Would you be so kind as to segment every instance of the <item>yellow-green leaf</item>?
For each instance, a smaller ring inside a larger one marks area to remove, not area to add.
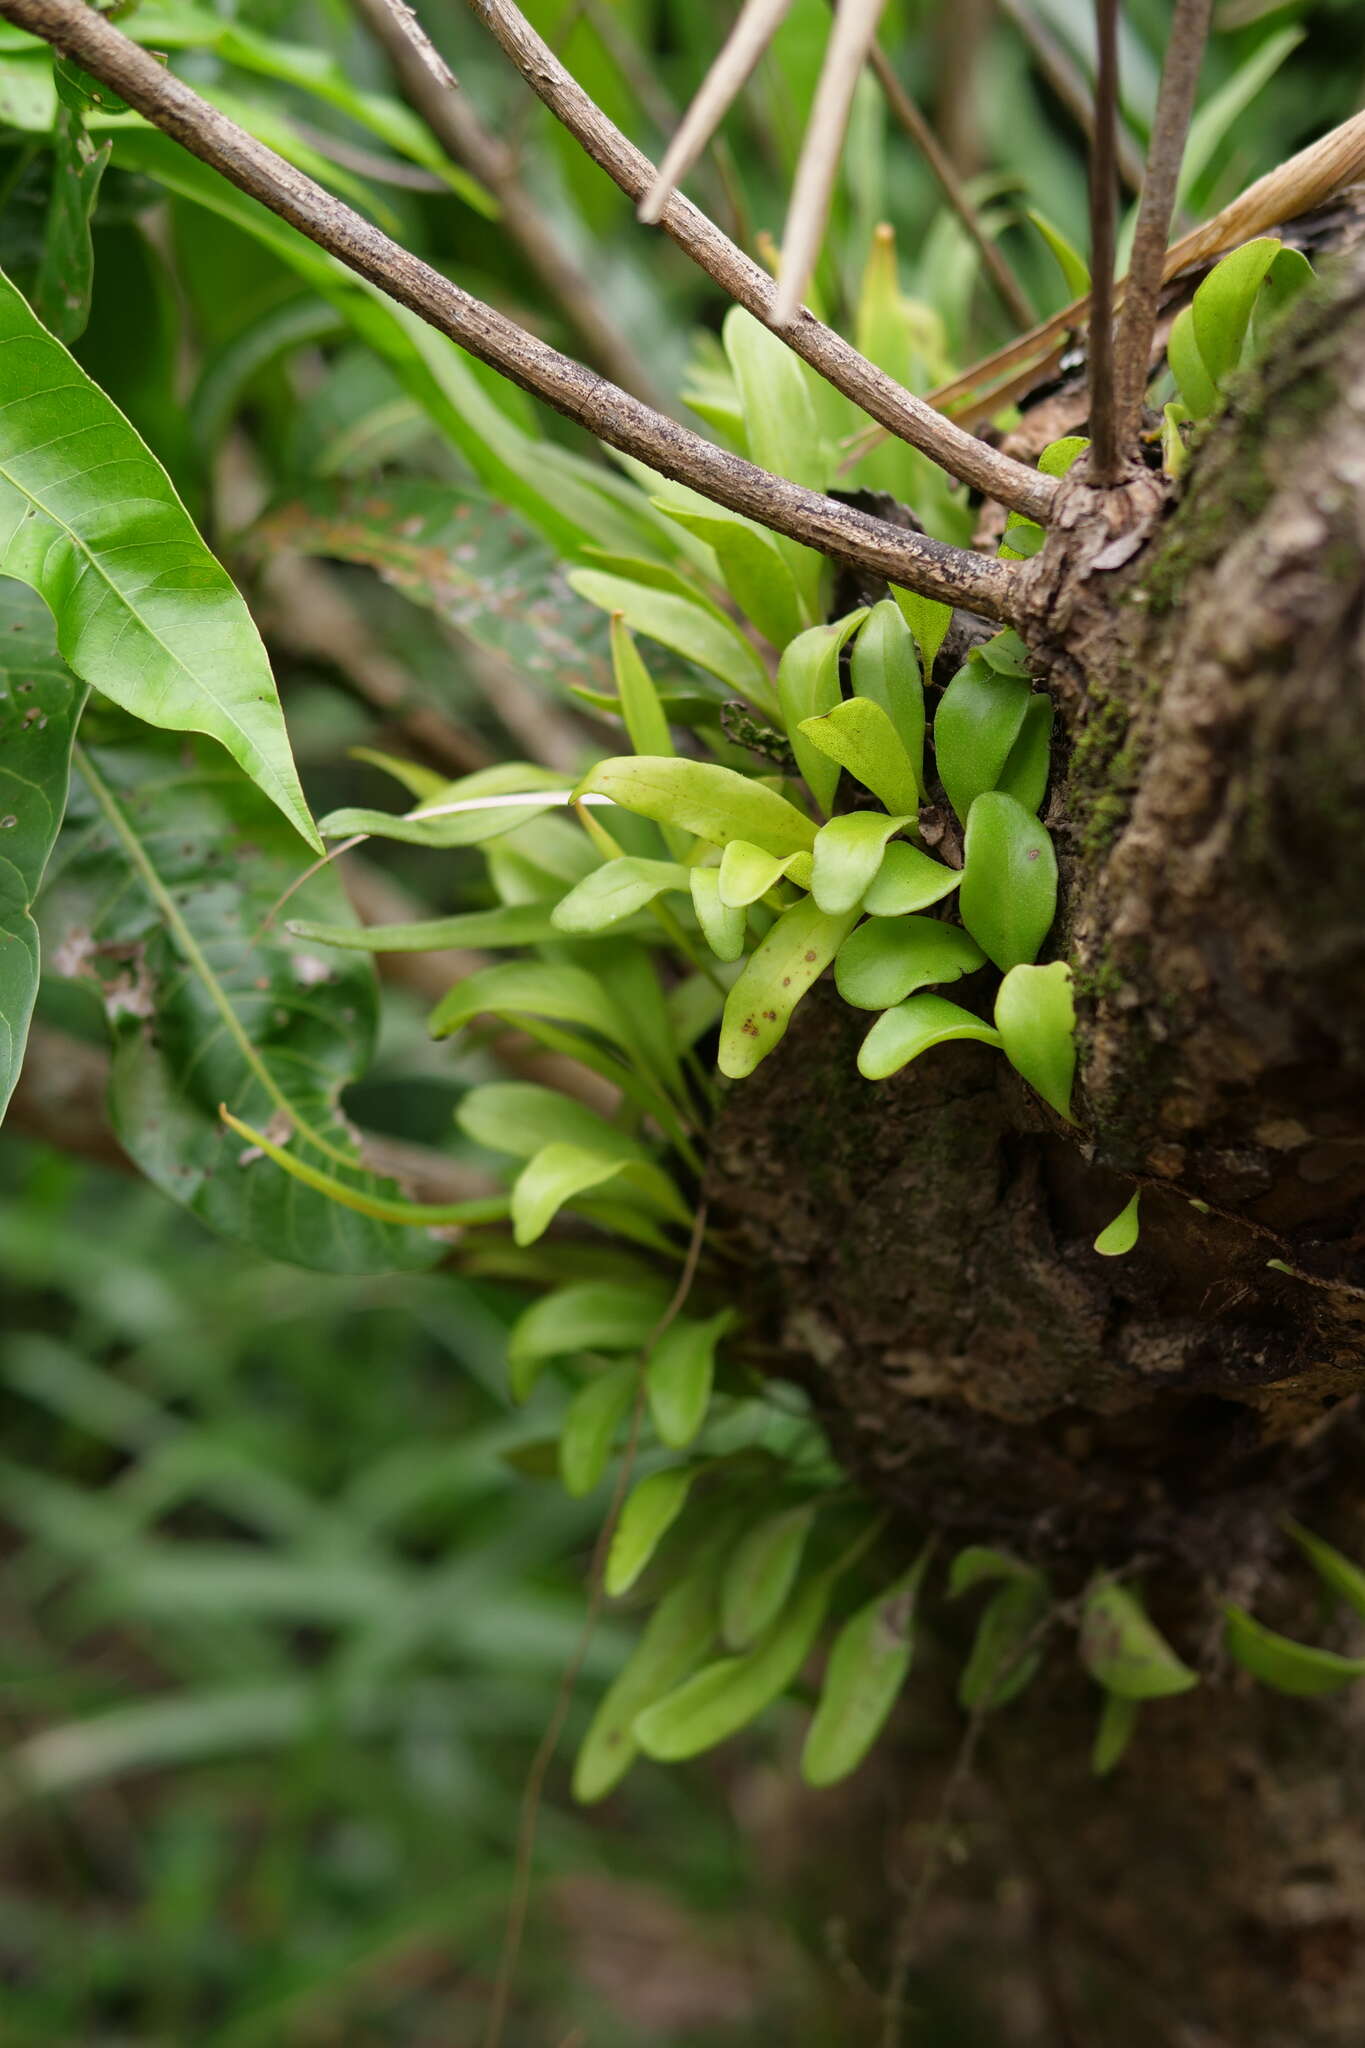
[[[609,1369],[586,1382],[575,1395],[566,1413],[559,1442],[559,1469],[565,1490],[577,1499],[593,1491],[602,1476],[618,1429],[631,1408],[638,1382],[639,1368],[633,1360]]]
[[[700,1468],[696,1466],[676,1466],[650,1475],[636,1483],[624,1502],[609,1548],[604,1583],[609,1598],[624,1596],[647,1566],[663,1538],[681,1512]]]
[[[809,1654],[824,1617],[830,1595],[829,1578],[823,1574],[801,1589],[759,1642],[745,1655],[721,1659],[707,1666],[644,1711],[635,1722],[635,1736],[643,1751],[661,1761],[678,1761],[698,1754],[727,1739],[762,1713],[793,1682]]]
[[[1242,1608],[1229,1604],[1225,1609],[1225,1642],[1228,1653],[1262,1683],[1287,1694],[1310,1698],[1338,1690],[1365,1676],[1365,1657],[1351,1658],[1297,1642],[1263,1626]]]
[[[679,1315],[659,1337],[649,1358],[645,1374],[650,1413],[659,1438],[668,1448],[681,1449],[691,1442],[704,1423],[709,1405],[718,1343],[735,1319],[732,1310],[723,1310],[704,1322]]]
[[[829,964],[858,916],[856,909],[831,916],[810,899],[804,899],[784,911],[747,962],[726,999],[722,1019],[718,1061],[722,1074],[737,1079],[752,1073],[784,1037],[795,1006]]]
[[[1057,865],[1050,835],[1013,797],[994,789],[976,797],[967,819],[959,903],[963,924],[1001,970],[1034,960],[1052,924],[1056,909]]]
[[[722,1636],[729,1647],[737,1651],[750,1647],[767,1629],[788,1602],[820,1503],[808,1501],[766,1517],[753,1526],[735,1547],[722,1579],[720,1614]]]
[[[885,1012],[872,1026],[859,1051],[858,1070],[866,1079],[879,1080],[890,1076],[936,1045],[964,1040],[977,1040],[990,1045],[1000,1046],[1000,1033],[973,1014],[943,998],[930,994],[919,994]]]
[[[1101,1231],[1094,1241],[1094,1250],[1103,1256],[1121,1256],[1131,1251],[1138,1241],[1140,1227],[1139,1208],[1141,1190],[1136,1190],[1114,1220]]]
[[[827,814],[831,809],[838,780],[839,767],[803,733],[805,721],[837,704],[840,697],[840,660],[842,648],[868,615],[864,607],[833,623],[813,627],[797,636],[784,650],[778,669],[778,696],[784,725],[800,771],[821,810]]]
[[[1005,975],[997,995],[994,1018],[1006,1055],[1016,1070],[1059,1115],[1072,1122],[1070,1102],[1076,1062],[1074,1006],[1071,969],[1064,961],[1042,965],[1018,964]]]
[[[835,979],[841,996],[854,1007],[886,1011],[903,1002],[911,993],[929,984],[952,982],[984,964],[985,956],[968,934],[958,928],[927,917],[911,916],[893,919],[868,919],[845,940],[835,960]]]
[[[813,851],[812,896],[822,910],[833,913],[856,909],[879,870],[888,839],[914,821],[910,815],[888,815],[873,811],[846,812],[830,820],[817,834]]]
[[[813,745],[864,784],[887,810],[917,817],[919,800],[919,773],[886,710],[867,697],[852,697],[838,704],[821,716],[803,720],[800,731]]]
[[[820,1788],[840,1781],[859,1766],[883,1728],[908,1675],[913,1657],[915,1612],[918,1592],[928,1556],[927,1549],[907,1572],[871,1600],[844,1624],[833,1644],[826,1669],[819,1705],[808,1730],[801,1758],[801,1773],[807,1783]]]
[[[1108,1690],[1135,1701],[1183,1693],[1198,1684],[1198,1675],[1181,1661],[1149,1619],[1136,1596],[1126,1588],[1112,1582],[1098,1584],[1086,1597],[1079,1639],[1080,1658],[1091,1675]]]
[[[887,846],[880,869],[863,896],[863,911],[877,917],[895,917],[922,910],[942,900],[960,886],[961,873],[930,857],[919,848],[902,841],[896,841]]]
[[[760,782],[717,764],[669,757],[614,757],[598,763],[582,781],[576,794],[599,793],[622,808],[665,824],[674,824],[719,847],[742,838],[780,857],[812,848],[817,826],[789,801]]]

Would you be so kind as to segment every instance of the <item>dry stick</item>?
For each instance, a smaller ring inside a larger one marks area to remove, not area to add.
[[[1121,447],[1129,440],[1148,376],[1151,350],[1158,316],[1159,297],[1180,170],[1210,23],[1212,0],[1177,0],[1164,63],[1114,355],[1116,430]]]
[[[815,370],[874,419],[934,461],[939,467],[997,502],[1046,523],[1056,494],[1056,482],[978,441],[880,371],[839,335],[804,310],[781,338]],[[513,0],[467,0],[528,83],[585,150],[627,195],[638,201],[654,183],[654,165],[604,115],[531,26]],[[709,218],[681,194],[672,195],[659,223],[689,258],[737,302],[761,320],[769,323],[775,287],[769,274],[736,247]]]
[[[1114,282],[1118,196],[1115,153],[1117,110],[1117,0],[1095,0],[1097,43],[1094,137],[1090,154],[1090,226],[1091,288],[1088,363],[1090,414],[1089,474],[1093,481],[1103,486],[1115,482],[1119,465],[1114,386]]]
[[[445,152],[466,167],[498,200],[501,222],[579,336],[591,360],[625,388],[655,404],[658,396],[643,362],[606,313],[590,281],[568,253],[519,179],[514,152],[486,127],[437,54],[405,0],[353,0],[357,11],[386,53],[405,94]]]
[[[957,172],[940,143],[930,123],[903,84],[881,44],[874,40],[870,52],[870,63],[889,108],[921,154],[946,201],[977,248],[986,271],[1011,317],[1021,326],[1029,327],[1035,318],[1032,307],[995,241],[984,232],[978,215]]]
[[[1011,19],[1054,93],[1075,118],[1088,143],[1093,139],[1093,107],[1089,87],[1079,67],[1046,25],[1033,12],[1026,0],[999,0],[1003,10]],[[1143,159],[1126,128],[1120,125],[1116,134],[1117,163],[1120,176],[1131,191],[1138,192],[1143,180]]]
[[[545,1782],[605,1598],[605,1569],[609,1550],[631,1478],[644,1416],[647,1366],[655,1347],[682,1310],[693,1287],[705,1240],[708,1205],[703,1199],[698,1206],[689,1243],[675,1292],[642,1347],[633,1412],[608,1511],[591,1556],[589,1604],[582,1628],[562,1678],[551,1716],[528,1773],[518,1828],[512,1894],[483,2048],[501,2048],[528,1911],[537,1825]]]
[[[730,455],[539,340],[414,256],[227,118],[81,0],[0,0],[0,15],[67,53],[188,150],[374,285],[505,376],[611,445],[730,509],[801,542],[928,596],[1008,621],[1018,606],[1011,565],[896,528]],[[1008,465],[1022,476],[1045,482],[1016,463]]]
[[[769,322],[783,330],[800,317],[803,296],[813,275],[823,239],[856,88],[869,56],[886,0],[841,0],[835,16],[798,162],[782,241],[782,262]]]
[[[657,224],[672,191],[692,167],[749,77],[792,5],[792,0],[746,0],[734,26],[699,87],[665,153],[651,186],[637,205],[637,215],[642,224]]]

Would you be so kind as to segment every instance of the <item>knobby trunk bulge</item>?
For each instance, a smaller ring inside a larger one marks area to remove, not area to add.
[[[1037,567],[1027,636],[1054,690],[1063,737],[1048,820],[1062,852],[1063,900],[1053,946],[1077,971],[1081,1131],[1069,1131],[983,1046],[941,1048],[888,1083],[863,1083],[853,1061],[865,1020],[817,989],[779,1053],[729,1094],[714,1141],[711,1200],[742,1241],[782,1366],[811,1388],[847,1468],[913,1527],[1014,1547],[1075,1591],[1096,1568],[1141,1564],[1154,1615],[1206,1677],[1199,1690],[1149,1709],[1120,1775],[1096,1786],[1087,1771],[1097,1694],[1066,1656],[990,1731],[983,1776],[1051,1904],[1081,2039],[1109,2048],[1154,2040],[1232,2048],[1316,2048],[1365,2041],[1365,1752],[1358,1690],[1303,1702],[1258,1689],[1219,1658],[1219,1604],[1233,1597],[1288,1634],[1332,1644],[1312,1580],[1279,1528],[1287,1510],[1357,1555],[1365,1554],[1358,1405],[1365,1371],[1365,255],[1358,250],[1237,391],[1137,552],[1104,545],[1148,487],[1114,500],[1099,536],[1082,486]],[[1101,1259],[1091,1245],[1137,1184],[1143,1189],[1140,1244],[1126,1259]]]

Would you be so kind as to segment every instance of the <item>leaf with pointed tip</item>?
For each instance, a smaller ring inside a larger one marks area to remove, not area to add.
[[[462,1098],[454,1114],[462,1131],[485,1148],[527,1159],[549,1142],[567,1142],[627,1158],[648,1158],[648,1150],[638,1138],[612,1124],[588,1106],[554,1088],[535,1083],[510,1081],[489,1083],[470,1089]]]
[[[1041,1649],[1034,1641],[1050,1606],[1050,1590],[1043,1574],[1029,1571],[1004,1583],[984,1607],[958,1687],[959,1704],[969,1712],[994,1712],[1019,1696],[1032,1680],[1041,1664]]]
[[[661,1761],[675,1761],[694,1756],[720,1743],[755,1719],[794,1681],[813,1646],[828,1605],[831,1584],[824,1573],[797,1592],[788,1607],[745,1655],[724,1658],[707,1666],[645,1710],[635,1722],[635,1737],[645,1753]]]
[[[676,862],[623,856],[610,860],[574,887],[558,904],[551,916],[555,930],[576,935],[597,933],[621,923],[667,891],[690,893],[689,871]]]
[[[863,896],[863,909],[871,916],[891,918],[922,910],[942,900],[960,886],[961,873],[932,858],[917,847],[901,841],[888,844],[880,869]]]
[[[866,1604],[846,1622],[834,1640],[826,1668],[819,1704],[807,1732],[801,1759],[801,1774],[806,1783],[818,1787],[830,1786],[851,1774],[862,1762],[884,1726],[903,1687],[912,1663],[917,1596],[929,1555],[927,1547],[910,1569]]]
[[[924,1052],[940,1044],[974,1039],[990,1045],[1001,1045],[999,1033],[970,1012],[936,995],[915,995],[878,1018],[864,1040],[858,1056],[858,1070],[866,1079],[879,1080],[893,1075]]]
[[[887,810],[918,817],[919,783],[917,770],[886,710],[866,697],[852,697],[838,704],[822,716],[803,721],[800,731],[819,749],[864,784]]]
[[[779,703],[784,725],[800,771],[820,809],[827,814],[832,806],[839,775],[838,765],[804,735],[804,721],[833,707],[840,700],[840,661],[842,649],[867,616],[866,609],[860,609],[833,623],[810,628],[791,641],[781,656],[777,680]]]
[[[785,798],[762,783],[715,763],[666,757],[624,756],[600,761],[579,784],[575,794],[600,793],[624,809],[684,829],[722,849],[734,839],[744,839],[779,857],[812,848],[817,826]]]
[[[1358,1615],[1365,1617],[1365,1570],[1334,1547],[1314,1535],[1300,1524],[1290,1519],[1285,1524],[1287,1531],[1309,1559],[1325,1585],[1333,1592],[1345,1600]]]
[[[1014,798],[999,790],[977,796],[967,817],[959,905],[963,923],[997,966],[1006,971],[1017,964],[1033,962],[1051,927],[1056,908],[1057,865],[1050,835]]]
[[[701,601],[604,571],[582,568],[569,571],[567,582],[579,596],[610,614],[621,614],[628,628],[660,643],[725,682],[750,703],[771,707],[771,695],[763,662],[736,625]]]
[[[655,1164],[599,1153],[571,1143],[555,1142],[544,1147],[526,1163],[511,1190],[511,1211],[515,1243],[523,1247],[538,1240],[561,1208],[610,1181],[626,1181],[630,1198],[637,1200],[661,1217],[684,1225],[691,1222],[691,1213],[669,1177]]]
[[[736,840],[725,848],[718,871],[718,886],[721,903],[732,908],[744,908],[761,898],[782,879],[788,878],[801,887],[809,887],[813,870],[811,854],[799,853],[780,859],[745,841]]]
[[[1070,1105],[1076,1062],[1074,1006],[1071,969],[1064,961],[1041,966],[1020,963],[1006,973],[997,995],[994,1018],[1006,1056],[1015,1069],[1062,1118],[1073,1122]]]
[[[508,1334],[507,1351],[512,1396],[518,1402],[526,1401],[545,1365],[552,1359],[584,1351],[637,1352],[648,1340],[667,1306],[667,1289],[642,1280],[638,1285],[604,1281],[575,1281],[538,1298],[522,1313]]]
[[[587,1028],[628,1054],[633,1043],[625,1020],[604,986],[587,970],[561,962],[549,963],[530,959],[496,964],[479,970],[454,985],[440,1001],[428,1020],[432,1036],[445,1038],[481,1014],[507,1019],[542,1017]]]
[[[653,679],[622,616],[612,615],[609,630],[614,679],[616,683],[620,710],[634,752],[641,755],[668,756],[675,752],[670,729]]]
[[[579,1499],[592,1492],[602,1477],[616,1433],[632,1406],[639,1378],[638,1365],[632,1360],[598,1374],[577,1391],[566,1412],[559,1442],[559,1471],[566,1492]]]
[[[1080,1658],[1088,1671],[1105,1688],[1135,1701],[1184,1693],[1199,1683],[1197,1674],[1183,1663],[1150,1621],[1137,1597],[1125,1587],[1110,1582],[1097,1585],[1085,1598],[1079,1641]]]
[[[1283,245],[1277,237],[1259,237],[1241,245],[1218,262],[1195,290],[1190,310],[1195,341],[1212,386],[1219,389],[1239,363],[1258,294]]]
[[[852,651],[851,678],[854,695],[878,704],[887,714],[912,766],[921,799],[925,794],[924,774],[925,708],[923,686],[913,633],[895,602],[886,598],[873,607]]]
[[[817,834],[814,847],[811,893],[821,909],[831,914],[856,909],[880,868],[887,840],[913,821],[909,815],[890,816],[874,811],[857,811],[835,816]]]
[[[750,957],[727,997],[723,1011],[718,1059],[721,1072],[730,1078],[742,1078],[753,1072],[785,1035],[794,1008],[831,961],[858,916],[856,909],[831,916],[807,897],[785,910]]]
[[[749,457],[761,467],[817,491],[827,490],[832,479],[833,457],[821,425],[813,374],[779,337],[740,306],[729,310],[721,328],[724,347],[735,377]],[[807,618],[821,616],[820,592],[826,567],[822,556],[784,537],[778,543],[798,589]]]
[[[733,1551],[721,1584],[721,1633],[729,1648],[746,1650],[767,1629],[785,1606],[795,1584],[805,1547],[821,1503],[810,1500],[765,1518],[749,1530]]]
[[[451,948],[496,949],[537,945],[557,936],[551,916],[538,904],[502,906],[411,923],[365,926],[326,925],[297,919],[286,919],[286,931],[301,940],[351,951],[382,954],[438,951]]]
[[[36,589],[55,617],[59,651],[77,675],[148,724],[207,735],[222,744],[310,846],[323,850],[297,779],[265,649],[239,592],[197,533],[166,474],[123,415],[39,322],[12,283],[0,274],[0,572]]]
[[[1017,799],[1024,809],[1036,814],[1041,808],[1046,792],[1051,763],[1051,743],[1053,724],[1052,700],[1045,693],[1033,692],[1028,699],[1019,733],[1000,772],[996,787]]]
[[[999,674],[978,658],[971,659],[958,671],[944,692],[934,721],[935,761],[945,790],[959,818],[965,822],[975,797],[997,787],[1022,728],[1032,690],[1023,678]]]
[[[1108,1690],[1104,1696],[1091,1757],[1092,1773],[1098,1777],[1106,1776],[1114,1769],[1125,1753],[1136,1727],[1140,1712],[1140,1702]]]
[[[633,1586],[654,1555],[662,1539],[682,1511],[700,1466],[672,1466],[636,1482],[624,1503],[611,1540],[604,1577],[605,1590],[610,1598],[622,1597]]]
[[[681,1449],[692,1441],[705,1420],[711,1394],[717,1345],[735,1320],[733,1311],[723,1310],[705,1322],[680,1315],[664,1330],[654,1345],[646,1367],[646,1384],[650,1412],[658,1437],[668,1448]]]
[[[1365,1676],[1365,1657],[1346,1657],[1295,1641],[1265,1627],[1239,1606],[1227,1605],[1224,1610],[1226,1619],[1225,1644],[1229,1654],[1261,1682],[1282,1693],[1311,1698],[1340,1689]]]
[[[716,1560],[710,1560],[667,1592],[653,1611],[637,1646],[599,1704],[578,1751],[572,1781],[573,1797],[582,1804],[591,1804],[606,1796],[626,1773],[639,1752],[632,1726],[646,1707],[681,1683],[698,1665],[714,1640],[716,1608]]]
[[[1167,339],[1167,357],[1169,366],[1189,415],[1197,422],[1210,417],[1218,403],[1218,392],[1208,374],[1195,336],[1192,308],[1186,305],[1175,317]]]
[[[922,679],[926,682],[932,681],[935,662],[952,622],[952,607],[942,602],[893,586],[892,597],[914,636],[919,653]]]
[[[1140,1229],[1139,1209],[1141,1189],[1135,1191],[1118,1215],[1099,1233],[1094,1242],[1094,1250],[1102,1256],[1122,1256],[1131,1251],[1138,1241]]]
[[[660,498],[653,501],[660,509],[712,547],[731,596],[744,614],[775,648],[785,648],[802,630],[806,620],[800,594],[788,562],[774,536],[741,516],[707,505],[702,509]]]
[[[845,940],[835,960],[835,980],[841,996],[854,1007],[887,1011],[904,1001],[911,993],[929,984],[951,982],[983,965],[986,958],[970,936],[958,928],[930,918],[913,916],[895,919],[868,919]]]
[[[87,134],[81,111],[67,103],[58,108],[53,149],[52,182],[42,256],[34,291],[34,306],[49,331],[65,344],[77,340],[88,324],[94,265],[90,225],[112,145],[108,140],[97,146]]]
[[[694,909],[703,937],[713,953],[724,963],[740,960],[744,950],[746,921],[744,907],[728,905],[721,897],[719,869],[708,866],[698,866],[690,869],[689,878]]]

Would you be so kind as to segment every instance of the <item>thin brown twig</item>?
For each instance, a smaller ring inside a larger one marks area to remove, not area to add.
[[[1049,86],[1075,119],[1088,143],[1093,139],[1094,128],[1092,96],[1082,71],[1045,23],[1034,13],[1027,0],[999,0],[999,4],[1018,30]],[[1116,131],[1117,168],[1125,185],[1136,194],[1143,181],[1143,158],[1122,120]]]
[[[633,1472],[645,1412],[647,1367],[655,1346],[679,1315],[691,1292],[704,1248],[708,1203],[700,1201],[676,1289],[642,1348],[629,1430],[607,1514],[591,1555],[589,1601],[583,1625],[560,1684],[552,1712],[527,1776],[517,1834],[511,1899],[484,2039],[484,2048],[501,2048],[528,1913],[537,1827],[545,1783],[605,1599],[605,1572],[608,1553]]]
[[[658,392],[636,350],[608,316],[600,297],[520,180],[515,152],[487,128],[464,92],[457,91],[448,70],[444,81],[423,57],[416,38],[436,55],[405,0],[353,0],[354,7],[387,55],[403,92],[444,151],[468,170],[497,198],[502,224],[576,332],[590,359],[621,385],[651,403],[658,403]]]
[[[1210,23],[1212,0],[1177,0],[1165,56],[1119,326],[1114,349],[1116,430],[1120,447],[1129,439],[1147,379],[1158,314],[1159,298],[1180,171]]]
[[[781,338],[816,371],[875,420],[925,454],[948,473],[1000,503],[1046,524],[1056,492],[1055,480],[1005,457],[953,424],[871,364],[842,337],[805,311]],[[591,157],[629,197],[638,201],[652,185],[654,164],[609,121],[531,26],[513,0],[467,0],[527,82]],[[726,237],[710,219],[680,193],[672,195],[659,222],[681,250],[737,302],[766,323],[770,320],[775,288],[771,276]]]
[[[1119,452],[1116,429],[1114,377],[1114,284],[1117,213],[1117,185],[1115,151],[1118,88],[1117,67],[1117,0],[1095,0],[1097,47],[1094,138],[1090,154],[1090,228],[1091,290],[1088,363],[1090,403],[1089,476],[1099,485],[1111,484],[1117,476]]]
[[[735,457],[545,344],[423,262],[219,112],[82,0],[0,0],[0,15],[74,58],[164,132],[388,296],[604,442],[758,523],[924,595],[1009,620],[1017,607],[1017,583],[1011,565],[899,529]],[[959,439],[991,459],[981,467],[984,476],[1004,459],[954,428]],[[1005,468],[1036,485],[1053,481],[1008,461]]]

